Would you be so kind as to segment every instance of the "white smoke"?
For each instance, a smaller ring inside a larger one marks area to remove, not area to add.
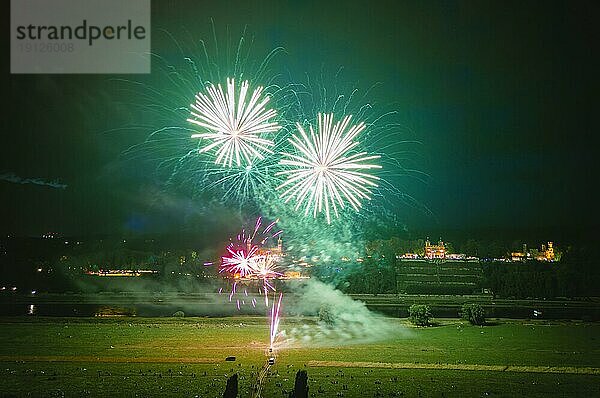
[[[326,312],[327,321],[316,318],[305,318],[300,322],[291,319],[280,327],[279,341],[278,346],[285,347],[328,346],[358,344],[383,340],[396,336],[409,334],[408,330],[401,327],[398,321],[370,311],[363,302],[357,301],[328,285],[315,280],[310,280],[297,289],[293,295],[283,296],[287,315],[310,316],[317,316],[320,312]]]

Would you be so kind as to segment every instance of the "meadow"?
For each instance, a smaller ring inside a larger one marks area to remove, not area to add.
[[[488,326],[476,327],[457,319],[440,319],[434,327],[414,328],[406,320],[388,318],[392,331],[367,341],[340,338],[334,331],[330,337],[278,345],[276,363],[271,368],[263,389],[262,397],[285,397],[293,387],[295,373],[300,369],[308,371],[310,396],[321,397],[456,396],[600,396],[600,323],[576,321],[512,320],[491,320]],[[239,375],[240,397],[249,397],[258,372],[265,362],[268,345],[268,324],[264,317],[245,316],[221,318],[70,318],[0,317],[0,396],[79,397],[148,396],[221,397],[228,377],[235,373]],[[281,330],[317,327],[316,318],[284,318]],[[225,361],[226,356],[236,356],[235,362]]]

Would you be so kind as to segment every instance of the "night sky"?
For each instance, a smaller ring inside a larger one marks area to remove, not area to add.
[[[522,231],[585,231],[596,226],[597,181],[594,143],[597,130],[598,56],[597,46],[599,9],[595,1],[535,2],[432,1],[416,2],[356,2],[290,1],[254,2],[154,1],[152,13],[152,48],[155,53],[173,55],[172,43],[165,31],[176,37],[211,39],[211,17],[219,31],[238,37],[247,24],[246,35],[254,38],[253,50],[260,59],[271,48],[282,46],[287,52],[278,63],[299,79],[326,69],[344,68],[343,80],[364,88],[379,82],[376,101],[395,107],[406,129],[420,144],[412,147],[414,164],[429,176],[424,180],[406,177],[402,188],[433,214],[406,205],[399,215],[410,230],[459,230],[474,234],[481,229],[507,230],[516,239]],[[209,232],[218,215],[201,212],[202,204],[180,192],[173,192],[168,204],[147,203],[158,194],[162,183],[150,167],[141,163],[137,169],[121,157],[124,150],[145,136],[121,130],[136,114],[126,103],[135,101],[133,94],[119,94],[115,77],[165,86],[157,67],[150,76],[68,75],[9,75],[9,57],[3,61],[3,116],[0,152],[0,234],[37,235],[53,230],[65,235],[114,234],[167,232],[182,224]],[[5,28],[8,32],[8,2],[4,2]],[[8,33],[3,42],[4,54],[9,54]]]

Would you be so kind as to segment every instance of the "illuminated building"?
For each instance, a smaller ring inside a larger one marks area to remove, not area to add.
[[[428,259],[445,259],[446,255],[446,249],[443,241],[440,239],[437,245],[432,245],[428,238],[426,239],[424,250],[425,248],[425,253],[424,257]]]
[[[515,262],[519,261],[523,262],[527,260],[527,254],[522,252],[511,252],[510,259],[511,257],[511,261]]]
[[[466,260],[467,258],[468,257],[464,254],[457,253],[453,254],[449,254],[447,253],[445,257],[448,260]]]
[[[528,250],[526,244],[523,245],[523,252],[511,252],[510,256],[507,260],[515,262],[524,262],[528,260],[545,261],[553,262],[555,261],[559,261],[559,256],[555,252],[553,242],[550,241],[546,244],[542,244],[540,249],[534,249]]]
[[[158,271],[154,270],[100,270],[98,271],[87,271],[86,274],[89,275],[104,277],[138,277],[146,275],[151,275],[158,274]]]
[[[271,254],[275,256],[284,256],[282,244],[282,240],[281,236],[279,236],[277,242],[277,247],[270,249]]]
[[[285,255],[283,251],[282,240],[281,236],[279,236],[277,242],[277,246],[273,248],[259,247],[256,250],[256,254],[264,256],[268,254],[272,256],[276,261],[280,261]],[[252,244],[251,240],[247,240],[247,252],[250,253],[252,249]]]
[[[541,250],[535,252],[535,254],[534,258],[539,261],[555,261],[556,258],[553,245],[553,242],[549,241],[547,245],[543,244],[541,246]]]
[[[416,253],[406,253],[402,255],[396,255],[396,258],[399,259],[418,259],[421,257]]]
[[[548,242],[548,245],[546,249],[545,254],[547,261],[554,261],[555,257],[554,249],[553,246],[553,242]]]

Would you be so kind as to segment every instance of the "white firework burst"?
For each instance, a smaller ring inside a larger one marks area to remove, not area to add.
[[[227,249],[228,254],[222,258],[221,271],[226,271],[234,274],[238,274],[242,277],[252,274],[255,267],[255,263],[257,258],[257,246],[252,247],[248,244],[248,249],[240,247],[236,248],[231,245]]]
[[[257,256],[256,256],[253,264],[253,272],[255,276],[264,279],[271,278],[271,279],[282,275],[284,275],[277,271],[278,267],[277,261],[273,255],[269,253]]]
[[[280,164],[290,167],[275,174],[287,176],[287,180],[276,188],[285,189],[280,196],[287,202],[296,199],[296,211],[305,203],[305,216],[312,210],[313,217],[324,211],[329,225],[331,221],[330,213],[331,209],[338,217],[338,207],[344,208],[347,201],[357,212],[361,206],[361,199],[369,199],[378,177],[361,171],[380,168],[380,165],[364,163],[380,157],[376,155],[369,155],[365,152],[351,153],[359,143],[352,140],[367,127],[362,122],[349,128],[351,114],[345,117],[333,125],[334,114],[323,115],[318,113],[318,133],[309,125],[310,136],[306,133],[303,127],[297,122],[297,128],[300,135],[295,135],[288,140],[296,148],[296,154],[284,153]]]
[[[216,88],[213,84],[207,87],[208,95],[198,92],[195,97],[195,104],[190,104],[192,117],[186,120],[209,131],[193,134],[191,138],[198,138],[212,140],[210,144],[200,149],[200,154],[217,147],[215,163],[230,167],[234,163],[239,166],[252,164],[253,159],[263,159],[266,153],[274,153],[270,148],[274,145],[273,141],[262,137],[263,133],[272,133],[277,131],[281,128],[277,123],[271,121],[276,115],[276,110],[265,108],[269,100],[268,96],[261,97],[263,92],[263,87],[259,86],[252,92],[250,99],[246,102],[249,89],[248,80],[242,83],[236,101],[234,79],[227,78],[227,93],[224,92],[220,84]]]

